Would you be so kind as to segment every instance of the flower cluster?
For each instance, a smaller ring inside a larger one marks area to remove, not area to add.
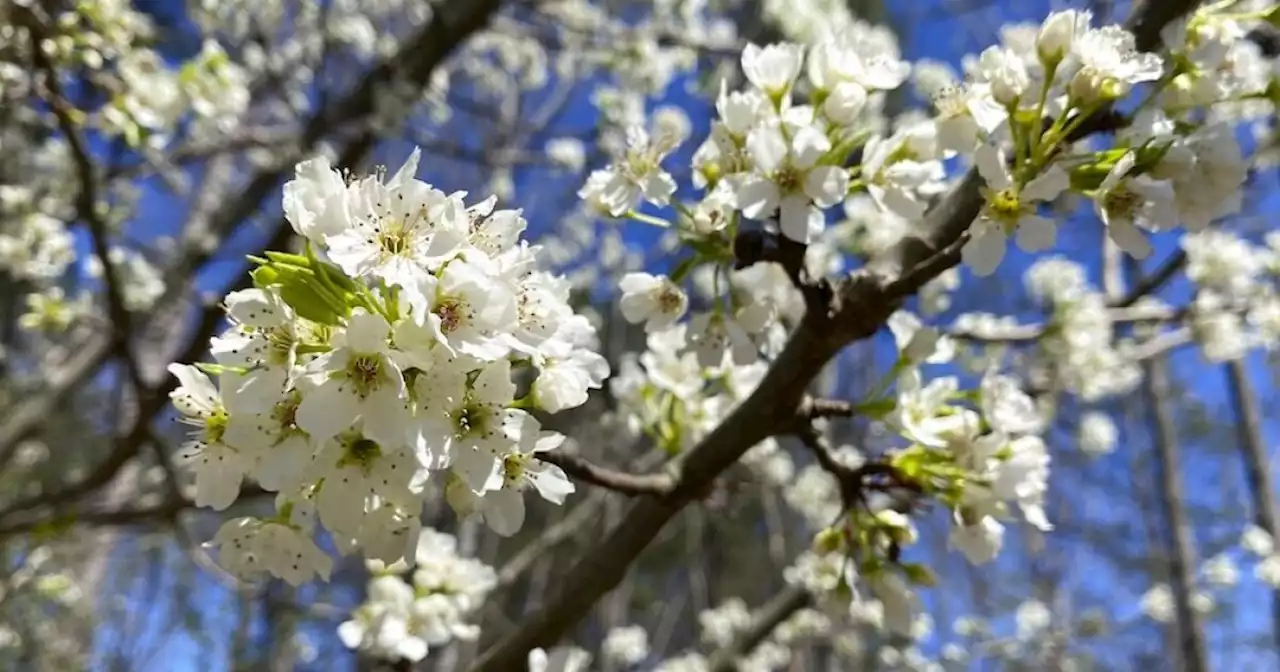
[[[375,576],[369,582],[365,602],[353,612],[352,618],[339,626],[338,635],[345,645],[381,659],[419,661],[426,657],[430,647],[440,647],[454,640],[472,641],[479,635],[479,627],[467,622],[497,583],[496,571],[476,559],[460,557],[455,537],[429,529],[423,529],[418,541],[411,570],[403,561],[384,567],[374,561]]]
[[[591,350],[595,332],[586,319],[573,313],[562,281],[536,268],[535,249],[519,240],[526,223],[517,210],[495,210],[493,198],[468,208],[461,193],[446,194],[415,178],[417,151],[395,175],[346,180],[322,158],[299,163],[296,178],[284,186],[284,210],[291,224],[307,241],[307,256],[269,252],[253,275],[257,287],[228,295],[225,301],[232,328],[212,340],[214,366],[171,365],[181,384],[170,396],[197,431],[186,450],[196,475],[196,504],[224,510],[235,501],[245,477],[280,495],[281,515],[271,521],[243,520],[217,540],[225,564],[241,575],[264,571],[295,580],[297,567],[283,554],[253,551],[265,545],[307,546],[302,565],[325,576],[328,561],[311,552],[310,532],[294,520],[301,509],[312,510],[344,554],[359,548],[365,557],[393,563],[414,549],[426,482],[438,477],[449,503],[462,514],[480,514],[492,529],[508,536],[521,528],[527,488],[558,504],[575,489],[558,467],[538,461],[537,454],[555,448],[564,437],[542,429],[530,409],[554,411],[580,405],[609,372],[606,362]],[[517,375],[534,377],[525,395],[518,396]]]
[[[1141,381],[1141,371],[1136,362],[1125,354],[1126,343],[1116,343],[1114,325],[1106,297],[1088,283],[1082,267],[1062,257],[1048,257],[1037,262],[1026,272],[1025,281],[1031,293],[1048,308],[1050,315],[1047,331],[1038,344],[1044,355],[1037,360],[1048,370],[1039,373],[1087,401],[1093,401],[1131,391]]]
[[[1268,234],[1265,246],[1257,246],[1229,232],[1218,230],[1207,230],[1185,235],[1181,242],[1187,257],[1187,277],[1196,285],[1197,291],[1190,310],[1191,330],[1208,361],[1218,362],[1239,359],[1254,347],[1274,348],[1280,342],[1280,296],[1275,281],[1280,268],[1280,235]]]
[[[1052,530],[1043,510],[1050,455],[1039,434],[1046,423],[1036,405],[1013,378],[989,370],[976,391],[963,392],[956,377],[936,377],[925,384],[921,366],[949,361],[953,351],[949,342],[908,314],[898,314],[890,322],[901,354],[892,375],[896,375],[897,396],[865,402],[865,408],[886,407],[885,418],[910,445],[902,449],[891,449],[880,459],[894,486],[927,495],[945,505],[952,513],[951,545],[976,564],[989,562],[999,553],[1009,513],[1015,504],[1026,521],[1041,531]],[[909,517],[891,508],[853,507],[835,495],[844,484],[829,483],[827,504],[818,510],[809,504],[811,521],[823,514],[838,522],[819,533],[813,551],[802,556],[787,572],[787,580],[840,603],[862,582],[878,602],[885,628],[909,634],[920,605],[910,586],[932,581],[925,567],[896,560],[903,549],[914,543],[918,535]],[[851,455],[845,466],[856,471],[867,459]],[[822,477],[810,469],[810,478],[822,482]]]

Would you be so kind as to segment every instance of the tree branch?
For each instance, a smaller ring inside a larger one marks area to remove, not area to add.
[[[644,495],[661,496],[669,493],[674,486],[674,481],[669,474],[633,474],[614,470],[597,465],[581,457],[561,452],[536,453],[535,457],[545,462],[558,466],[569,475],[579,480],[617,492],[629,495]]]
[[[118,270],[110,259],[107,224],[97,209],[99,185],[93,160],[74,119],[76,112],[64,95],[58,79],[58,72],[43,49],[38,45],[49,36],[45,24],[34,10],[17,5],[14,14],[20,24],[27,28],[34,46],[30,51],[36,69],[44,75],[47,101],[54,114],[58,128],[67,141],[79,183],[76,199],[77,213],[89,228],[93,250],[102,267],[108,315],[112,323],[110,336],[111,348],[125,363],[126,372],[136,391],[142,390],[143,381],[138,362],[131,350],[131,316],[123,301],[123,287]]]
[[[739,634],[731,645],[715,652],[709,662],[709,669],[713,672],[736,672],[739,668],[738,661],[748,655],[771,635],[775,629],[796,613],[812,604],[812,596],[803,586],[789,585],[775,595],[760,609],[753,615],[751,625]]]
[[[1187,258],[1186,251],[1180,249],[1164,261],[1154,272],[1138,281],[1115,305],[1115,307],[1122,308],[1131,306],[1143,298],[1158,290],[1165,284],[1185,265]]]

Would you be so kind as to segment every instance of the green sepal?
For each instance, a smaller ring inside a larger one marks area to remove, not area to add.
[[[332,296],[321,285],[314,272],[309,269],[274,264],[256,269],[252,274],[256,287],[278,286],[281,298],[301,317],[316,323],[330,325],[340,325],[343,318],[350,316],[350,306],[343,298]]]

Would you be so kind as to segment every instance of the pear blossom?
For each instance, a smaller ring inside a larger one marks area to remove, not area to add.
[[[990,372],[981,381],[981,408],[983,416],[994,431],[1010,435],[1039,433],[1045,424],[1039,413],[1034,400],[1024,392],[1017,380],[1011,377]]]
[[[660,206],[667,205],[677,186],[670,174],[661,168],[661,162],[678,146],[680,138],[667,133],[660,133],[653,137],[641,126],[631,126],[627,132],[627,147],[616,162],[605,169],[593,171],[578,195],[603,213],[613,217],[621,217],[636,207],[641,199]]]
[[[428,652],[428,645],[423,639],[410,633],[409,613],[414,599],[413,588],[393,574],[373,577],[368,588],[368,601],[353,612],[351,619],[342,623],[337,630],[340,639],[347,648],[361,650],[379,658],[394,659],[403,659],[415,662],[423,660]]]
[[[309,469],[308,480],[321,483],[316,499],[316,507],[321,523],[332,532],[350,537],[359,536],[369,501],[384,501],[415,511],[420,505],[421,486],[413,487],[419,466],[413,454],[390,446],[384,447],[355,430],[327,441],[314,457]]]
[[[304,473],[315,451],[309,436],[296,425],[296,413],[301,400],[301,394],[296,389],[264,411],[234,413],[228,419],[224,438],[241,449],[252,462],[251,476],[267,491],[294,492],[302,487]]]
[[[690,322],[688,337],[690,349],[696,354],[698,364],[705,368],[716,368],[722,365],[727,355],[734,364],[741,366],[755,361],[758,355],[755,345],[744,328],[735,320],[721,313],[698,313]]]
[[[506,342],[498,334],[510,332],[519,318],[517,296],[509,284],[485,272],[483,266],[464,259],[450,261],[441,271],[438,277],[430,276],[418,286],[418,290],[409,301],[413,305],[413,313],[418,323],[429,328],[439,343],[454,354],[459,353],[485,361],[491,361],[505,356],[508,350]]]
[[[419,379],[415,395],[422,406],[415,449],[422,465],[432,468],[451,467],[477,495],[496,488],[493,478],[500,468],[500,459],[515,443],[509,432],[509,423],[517,423],[523,412],[508,408],[514,400],[516,387],[511,378],[510,360],[500,359],[482,366],[470,385],[464,361],[441,365],[430,385],[425,377]]]
[[[1172,623],[1175,615],[1175,605],[1172,592],[1167,584],[1156,584],[1142,596],[1139,603],[1142,611],[1151,619],[1161,623]]]
[[[557,449],[566,438],[559,433],[542,431],[540,425],[531,415],[521,414],[510,424],[510,432],[518,443],[512,451],[502,456],[500,470],[493,475],[479,504],[485,523],[495,532],[503,536],[512,536],[523,526],[525,516],[524,491],[530,487],[546,500],[558,505],[562,504],[567,496],[576,490],[573,484],[558,466],[539,461],[538,454]]]
[[[939,147],[945,151],[969,154],[982,142],[984,136],[995,132],[1007,119],[1007,111],[1001,108],[990,93],[990,85],[984,82],[974,82],[966,84],[950,83],[929,93],[937,113],[935,120]]]
[[[1264,559],[1255,566],[1254,571],[1254,576],[1265,584],[1274,589],[1280,589],[1280,554],[1272,554]]]
[[[1205,562],[1201,569],[1209,584],[1216,586],[1235,586],[1239,580],[1239,571],[1234,562],[1230,557],[1224,554],[1219,554]]]
[[[980,174],[987,184],[986,203],[981,214],[971,228],[971,238],[962,249],[963,260],[980,276],[990,275],[1003,259],[1007,236],[1014,233],[1019,247],[1030,252],[1043,250],[1053,246],[1056,238],[1056,227],[1052,220],[1036,214],[1037,202],[1051,202],[1069,186],[1069,179],[1065,171],[1053,163],[1039,175],[1024,185],[1017,182],[1009,170],[1003,150],[991,145],[982,145],[975,154],[975,160]]]
[[[987,515],[970,524],[957,515],[957,524],[952,528],[949,539],[950,545],[961,551],[970,562],[975,565],[986,564],[997,556],[1002,546],[1003,540],[1004,526],[992,516]]]
[[[297,358],[296,349],[299,340],[294,312],[275,291],[254,288],[228,294],[224,302],[235,327],[222,335],[211,340],[210,350],[219,364],[244,369],[244,373],[227,375],[222,380],[231,409],[250,412],[273,404],[281,398],[292,377]]]
[[[743,71],[749,81],[771,98],[779,99],[788,94],[793,83],[803,67],[804,51],[800,45],[785,43],[768,45],[762,48],[752,43],[743,48],[742,65]]]
[[[1244,532],[1241,537],[1241,547],[1250,553],[1258,557],[1265,557],[1271,555],[1274,550],[1274,542],[1271,535],[1264,529],[1256,525],[1250,525]]]
[[[925,327],[918,317],[909,312],[898,310],[888,318],[887,325],[892,333],[902,359],[912,363],[945,363],[951,360],[955,352],[955,343],[948,337],[940,334],[936,328]]]
[[[1096,456],[1110,453],[1114,451],[1118,440],[1118,429],[1107,414],[1096,411],[1091,411],[1081,415],[1079,430],[1079,440],[1081,449],[1090,455]]]
[[[883,33],[853,29],[832,32],[830,37],[822,40],[815,46],[809,60],[807,75],[812,84],[820,89],[829,91],[846,82],[854,83],[867,90],[889,90],[899,87],[911,73],[911,66],[900,58],[898,50],[891,37],[886,40]]]
[[[1120,26],[1107,26],[1086,31],[1071,42],[1071,54],[1078,67],[1069,86],[1072,97],[1084,104],[1088,104],[1125,97],[1134,84],[1157,80],[1163,73],[1163,63],[1159,55],[1137,51],[1134,35]]]
[[[1088,31],[1092,18],[1092,12],[1085,10],[1066,10],[1052,12],[1044,19],[1036,39],[1037,55],[1046,66],[1055,66],[1065,58],[1077,40]]]
[[[221,566],[238,578],[253,579],[265,573],[282,579],[296,587],[315,576],[328,580],[332,567],[332,559],[317,547],[308,535],[287,522],[257,520],[253,518],[244,517],[227,520],[208,545],[217,549]]]
[[[605,658],[615,664],[628,665],[634,665],[643,661],[649,655],[649,644],[648,633],[640,626],[622,626],[611,629],[607,634],[602,644],[602,653]]]
[[[1166,181],[1157,181],[1145,176],[1128,176],[1136,163],[1136,154],[1128,152],[1116,162],[1098,188],[1093,198],[1096,210],[1107,227],[1108,234],[1119,247],[1135,258],[1142,259],[1150,255],[1153,248],[1138,226],[1162,230],[1174,227],[1177,219],[1172,185]]]
[[[991,94],[996,102],[1004,106],[1016,105],[1019,100],[1030,86],[1030,76],[1022,60],[1010,49],[1004,47],[992,46],[983,51],[979,58],[978,65],[980,76],[989,84]]]
[[[283,191],[284,214],[294,231],[315,243],[323,245],[327,236],[340,234],[351,226],[347,185],[341,173],[334,169],[327,157],[321,156],[297,163],[295,177],[284,184]]]
[[[353,226],[326,237],[329,257],[351,277],[356,278],[371,275],[392,285],[411,286],[427,275],[429,271],[451,256],[466,236],[468,220],[460,197],[448,195],[412,177],[417,164],[416,154],[386,183],[374,176],[362,179],[349,187],[348,206]]]
[[[646,331],[654,331],[666,329],[682,317],[688,305],[688,298],[678,285],[665,276],[656,276],[645,273],[629,273],[622,278],[619,284],[622,294],[618,305],[625,319],[633,323],[645,322]]]
[[[868,92],[859,84],[852,82],[841,82],[831,91],[822,103],[822,111],[825,117],[836,124],[849,127],[859,121],[868,102]]]
[[[882,572],[868,581],[871,590],[882,606],[884,627],[891,632],[906,636],[910,635],[917,614],[921,607],[919,596],[915,595],[903,577],[895,572]]]
[[[911,368],[899,378],[898,403],[892,420],[901,432],[910,440],[926,446],[941,448],[947,447],[953,438],[963,438],[976,434],[979,423],[977,414],[967,409],[957,409],[948,404],[959,390],[958,380],[952,376],[934,378],[925,384],[918,369]]]
[[[541,648],[532,649],[527,656],[527,669],[531,672],[587,672],[592,658],[588,652],[577,647],[569,647],[560,647],[547,651]]]
[[[824,224],[821,209],[831,207],[844,200],[849,184],[849,175],[842,167],[818,164],[818,160],[831,148],[830,140],[816,128],[806,125],[795,128],[785,128],[782,122],[770,121],[752,130],[745,143],[758,171],[749,174],[737,189],[737,198],[744,215],[752,219],[764,219],[778,213],[778,225],[783,235],[798,242],[807,243],[822,230]]]
[[[190,365],[170,364],[167,370],[179,380],[179,386],[170,393],[170,399],[183,416],[186,424],[196,427],[197,431],[183,446],[183,456],[194,468],[196,476],[196,505],[222,510],[230,506],[238,496],[242,480],[251,467],[251,460],[236,448],[227,444],[225,438],[229,416],[219,391],[205,373]]]
[[[868,192],[876,206],[883,211],[904,219],[910,225],[918,221],[928,208],[921,194],[943,176],[942,164],[933,156],[922,156],[914,153],[909,146],[903,146],[906,140],[900,133],[888,138],[874,137],[867,142],[863,152],[862,173]]]
[[[382,444],[394,446],[402,444],[408,425],[407,391],[399,366],[393,360],[389,343],[390,327],[381,315],[355,309],[344,332],[341,346],[316,358],[307,367],[307,374],[313,387],[304,394],[296,413],[296,424],[316,442],[322,442],[351,427],[358,417],[363,419],[369,438]]]

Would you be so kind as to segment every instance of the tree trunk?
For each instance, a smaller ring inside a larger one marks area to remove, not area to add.
[[[1274,488],[1271,478],[1266,449],[1261,434],[1260,414],[1256,397],[1243,362],[1237,359],[1226,365],[1240,448],[1242,452],[1246,479],[1257,524],[1275,539],[1277,534],[1278,512]],[[1280,648],[1280,591],[1272,591],[1273,632],[1274,644]]]
[[[1144,391],[1150,409],[1158,495],[1167,525],[1165,542],[1167,555],[1169,583],[1174,598],[1176,622],[1181,662],[1179,669],[1188,672],[1207,672],[1208,667],[1204,632],[1191,604],[1194,582],[1195,553],[1191,527],[1184,505],[1176,423],[1169,404],[1169,381],[1166,360],[1154,357],[1145,364]]]

